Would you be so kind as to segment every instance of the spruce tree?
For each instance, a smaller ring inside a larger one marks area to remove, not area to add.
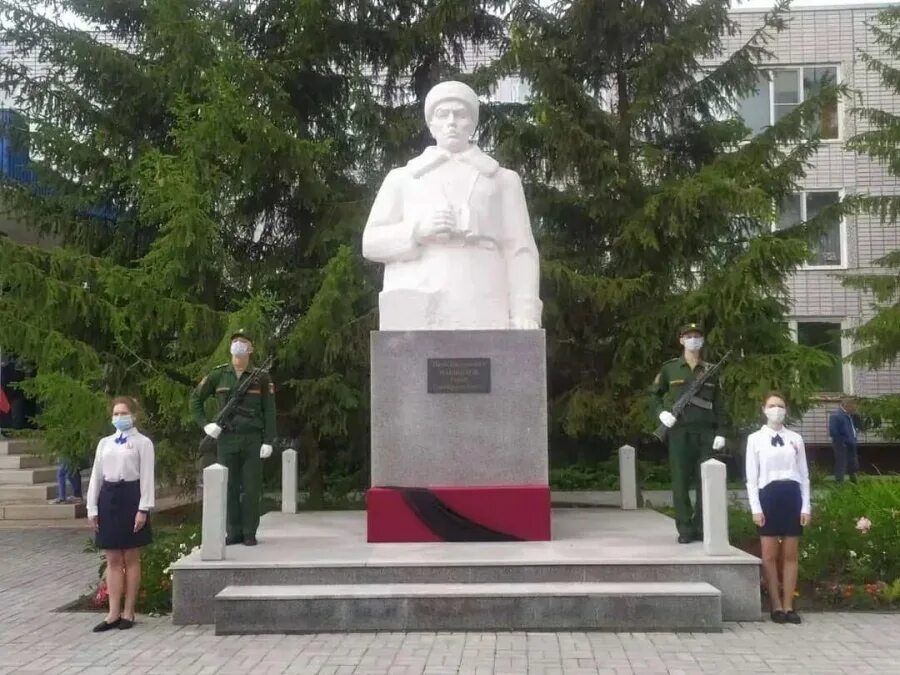
[[[894,250],[874,261],[875,269],[868,273],[850,276],[844,281],[848,286],[866,291],[874,309],[870,318],[853,332],[858,348],[851,356],[852,363],[867,368],[876,369],[887,366],[896,366],[900,360],[900,250]],[[864,130],[848,142],[848,147],[871,157],[883,165],[891,177],[900,178],[900,117],[895,110],[884,110],[874,107],[859,107],[853,111]],[[900,8],[893,7],[880,12],[876,21],[869,26],[878,50],[874,53],[862,53],[860,57],[871,71],[877,73],[884,87],[900,97],[900,68],[896,65],[900,54]],[[881,422],[879,431],[885,438],[900,439],[900,395],[893,393],[867,399],[863,408],[874,419]],[[866,196],[858,201],[861,212],[876,216],[884,223],[897,227],[900,222],[900,195],[895,191],[884,194]]]
[[[197,0],[69,0],[55,4],[99,28],[99,33],[67,27],[38,13],[28,0],[0,1],[4,40],[15,50],[0,62],[0,85],[16,101],[18,133],[29,138],[32,180],[6,180],[2,186],[2,204],[29,227],[52,236],[57,246],[41,249],[0,240],[0,345],[37,366],[37,376],[25,386],[42,404],[38,420],[48,453],[85,459],[108,425],[104,401],[116,392],[135,395],[146,409],[145,425],[157,443],[161,476],[193,477],[199,433],[187,417],[187,394],[209,367],[227,361],[227,333],[242,326],[255,336],[258,356],[274,355],[280,432],[287,444],[298,444],[307,460],[307,483],[319,499],[328,471],[366,482],[368,403],[368,331],[375,326],[376,269],[364,264],[358,250],[362,227],[380,176],[422,149],[421,100],[431,85],[463,68],[464,48],[496,41],[503,27],[494,2],[389,0],[369,3],[324,0],[300,3]],[[26,72],[19,64],[33,54],[49,66],[47,73]]]
[[[726,0],[617,0],[567,0],[548,8],[530,0],[514,2],[508,42],[500,62],[482,76],[519,72],[532,85],[529,105],[494,118],[487,133],[496,141],[499,155],[523,175],[541,250],[555,447],[579,438],[608,447],[652,429],[645,393],[663,361],[678,355],[676,327],[689,320],[706,325],[707,358],[715,360],[730,348],[736,355],[722,375],[734,421],[739,426],[758,418],[762,394],[773,387],[784,391],[797,413],[805,409],[817,375],[830,361],[826,354],[794,344],[788,331],[786,278],[809,257],[809,236],[822,226],[819,220],[792,231],[772,233],[776,204],[797,186],[819,145],[813,130],[820,110],[840,93],[830,87],[754,138],[737,117],[734,102],[753,90],[772,35],[785,27],[782,2],[732,55],[723,52],[723,37],[738,31]]]

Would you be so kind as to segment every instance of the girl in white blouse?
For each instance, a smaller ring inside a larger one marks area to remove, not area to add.
[[[787,412],[784,397],[777,393],[771,393],[765,398],[763,410],[768,423],[748,437],[746,452],[746,482],[748,498],[754,521],[760,534],[764,575],[771,606],[771,619],[777,623],[801,623],[800,617],[792,608],[798,573],[798,549],[803,527],[810,523],[810,483],[803,439],[799,434],[784,427],[784,420]],[[779,594],[779,556],[782,561],[781,575],[783,592]]]
[[[154,460],[153,442],[134,427],[135,402],[130,397],[119,397],[113,400],[112,423],[117,431],[99,442],[96,452],[87,497],[87,513],[96,533],[96,545],[105,551],[107,566],[106,576],[109,600],[109,612],[105,620],[93,628],[95,633],[114,629],[130,629],[134,624],[135,608],[141,577],[140,548],[152,542],[152,535],[148,515],[155,505]],[[121,605],[124,590],[124,610]]]

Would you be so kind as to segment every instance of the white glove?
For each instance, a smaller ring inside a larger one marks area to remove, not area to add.
[[[217,424],[212,422],[204,426],[203,431],[209,436],[214,439],[218,439],[223,429]]]
[[[268,444],[262,444],[260,450],[260,458],[263,459],[269,458],[272,454],[273,450],[272,446]]]
[[[714,438],[712,445],[713,450],[720,450],[724,448],[726,444],[725,438],[717,435]]]
[[[662,411],[659,415],[660,422],[668,428],[672,428],[677,422],[677,418],[668,411]]]

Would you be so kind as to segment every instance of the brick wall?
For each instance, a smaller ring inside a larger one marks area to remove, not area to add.
[[[858,93],[861,105],[900,113],[900,98],[883,86],[877,74],[869,71],[858,57],[859,49],[886,58],[883,49],[876,45],[866,24],[876,18],[877,8],[862,6],[857,8],[799,9],[791,12],[788,28],[767,45],[774,55],[773,65],[793,66],[810,65],[834,65],[838,67],[841,80]],[[900,247],[900,225],[880,223],[876,218],[862,215],[847,217],[845,270],[799,270],[790,281],[793,319],[799,321],[815,319],[856,324],[871,316],[871,300],[861,293],[844,287],[840,280],[844,274],[871,270],[873,261],[890,251]],[[841,140],[823,143],[803,183],[805,189],[841,189],[844,193],[897,194],[900,182],[877,163],[844,149],[843,142],[866,127],[848,111],[857,101],[843,102],[840,117]],[[864,396],[900,392],[900,369],[900,364],[874,372],[853,368],[850,372],[854,393]],[[827,415],[838,404],[824,401],[804,417],[799,429],[809,443],[828,443]],[[741,26],[741,34],[728,40],[728,49],[737,49],[762,22],[763,14],[756,12],[735,12],[733,16]],[[863,440],[876,443],[878,438],[871,435]]]

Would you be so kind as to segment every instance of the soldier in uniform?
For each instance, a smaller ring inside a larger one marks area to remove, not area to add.
[[[257,382],[250,386],[230,422],[224,429],[214,422],[207,423],[203,403],[214,393],[220,410],[230,398],[233,391],[243,379],[249,377],[252,342],[244,330],[239,330],[231,336],[231,363],[215,367],[192,392],[190,401],[193,418],[206,434],[218,441],[217,461],[228,468],[227,505],[227,531],[226,544],[231,545],[243,542],[247,546],[257,545],[256,535],[260,516],[260,498],[262,478],[262,460],[271,456],[275,429],[275,413],[274,386],[268,374],[263,372]]]
[[[703,345],[703,329],[698,323],[684,325],[679,332],[679,340],[683,348],[683,355],[666,362],[655,379],[651,390],[654,417],[669,428],[668,443],[673,495],[679,543],[686,544],[703,538],[700,465],[714,452],[725,447],[724,431],[726,424],[725,410],[718,381],[714,376],[684,410],[682,416],[676,419],[670,410],[687,386],[709,366],[700,356]],[[689,491],[692,486],[696,489],[696,506],[692,507]]]

